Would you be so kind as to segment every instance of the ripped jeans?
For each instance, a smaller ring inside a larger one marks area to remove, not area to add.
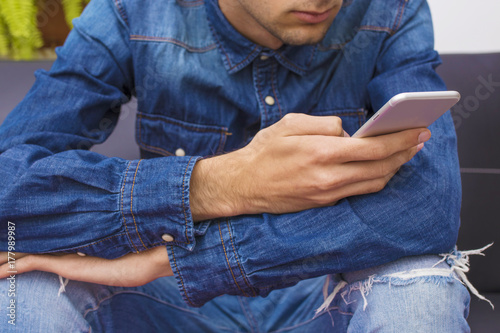
[[[61,286],[57,275],[41,272],[32,272],[16,276],[16,297],[15,326],[9,324],[6,316],[8,281],[0,281],[1,298],[0,332],[340,332],[427,332],[470,332],[467,322],[470,296],[455,269],[461,265],[454,258],[431,255],[403,258],[388,264],[360,271],[305,280],[292,287],[272,291],[267,298],[257,297],[222,296],[214,299],[200,308],[190,308],[184,302],[173,277],[161,278],[141,287],[129,288],[114,287],[71,281],[65,287],[65,292],[58,294]]]

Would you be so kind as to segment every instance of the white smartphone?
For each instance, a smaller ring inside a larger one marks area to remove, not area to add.
[[[460,100],[460,94],[455,91],[434,91],[432,92],[415,92],[401,93],[393,97],[362,126],[352,137],[366,137],[392,133],[408,129],[424,127],[428,127],[442,115]]]

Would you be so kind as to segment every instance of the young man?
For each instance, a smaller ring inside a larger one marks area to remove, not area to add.
[[[460,185],[454,128],[448,113],[428,129],[416,129],[365,139],[348,138],[371,114],[398,92],[446,89],[434,70],[441,60],[433,48],[432,26],[428,5],[422,0],[291,1],[287,0],[167,0],[163,1],[93,0],[75,26],[50,72],[39,72],[33,89],[0,127],[1,223],[4,233],[12,223],[16,233],[17,326],[36,331],[254,331],[451,332],[468,331],[466,320],[469,296],[453,271],[453,253],[459,225]],[[118,118],[119,106],[133,96],[138,97],[137,139],[143,159],[134,161],[103,157],[86,149],[105,140]],[[9,277],[8,264],[2,265],[2,277]],[[71,253],[59,256],[22,253]],[[2,280],[2,293],[9,288],[9,280]],[[7,250],[7,240],[2,238],[2,251]],[[2,305],[10,300],[3,294]]]

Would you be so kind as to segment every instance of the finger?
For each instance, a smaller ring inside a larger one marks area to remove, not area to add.
[[[338,186],[343,186],[352,183],[354,183],[382,178],[395,173],[403,165],[411,160],[419,150],[419,147],[413,147],[409,149],[395,154],[383,160],[369,161],[361,161],[345,163],[332,170],[332,178],[336,175],[342,175],[342,181],[337,182]]]
[[[383,177],[368,180],[350,184],[340,188],[335,191],[335,195],[332,199],[332,202],[337,203],[339,200],[353,196],[369,194],[378,192],[384,189],[397,172],[396,170]]]
[[[61,256],[45,255],[31,255],[17,261],[15,267],[15,275],[37,270],[57,274],[63,277],[71,280],[115,286],[130,286],[130,278],[133,278],[133,273],[128,271],[125,275],[123,272],[112,268],[115,266],[113,261],[95,257],[82,257],[75,254],[69,254]],[[6,265],[1,266],[0,278],[9,277],[12,273],[7,270]]]
[[[297,113],[286,114],[276,125],[275,129],[280,131],[283,136],[295,136],[314,135],[337,136],[344,137],[344,131],[342,128],[342,122],[341,118],[334,116],[314,116]]]
[[[20,274],[36,270],[39,270],[48,272],[57,273],[57,269],[60,269],[59,264],[60,261],[57,261],[63,256],[56,256],[48,254],[25,254],[21,257],[18,257],[14,262],[10,261],[10,262],[0,266],[0,279],[10,275],[13,270],[16,274]],[[73,256],[71,255],[65,255],[68,256]]]
[[[341,145],[330,139],[332,142],[331,146],[332,156],[335,156],[336,160],[346,162],[350,161],[379,160],[384,159],[397,153],[415,147],[429,139],[431,135],[429,130],[424,128],[414,129],[375,137],[361,138],[350,138],[343,140]]]
[[[16,260],[9,260],[1,265],[0,268],[0,278],[5,278],[10,276],[14,274],[14,275],[19,274],[30,271],[35,270],[35,269],[31,264],[27,264],[28,260],[26,259],[30,257],[30,255],[26,254],[25,254],[23,258],[17,257]]]

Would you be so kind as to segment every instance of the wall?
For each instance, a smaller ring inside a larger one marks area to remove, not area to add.
[[[433,16],[434,25],[436,40],[436,49],[441,53],[481,53],[500,52],[500,1],[496,0],[428,0]]]

